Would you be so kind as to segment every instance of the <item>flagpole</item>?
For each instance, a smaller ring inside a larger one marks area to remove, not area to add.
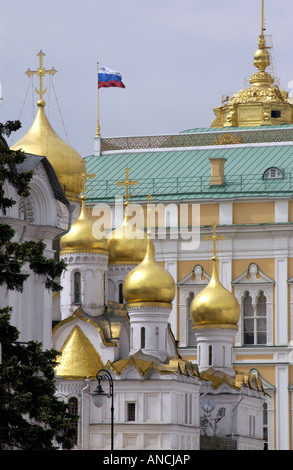
[[[96,133],[96,137],[100,137],[100,129],[99,112],[99,81],[98,77],[99,67],[99,62],[97,62],[97,124]]]

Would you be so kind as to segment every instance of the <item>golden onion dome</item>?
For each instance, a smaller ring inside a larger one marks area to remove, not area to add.
[[[81,209],[80,214],[77,220],[73,222],[70,231],[60,238],[60,249],[61,253],[76,252],[107,252],[107,240],[104,238],[96,238],[93,233],[93,223],[90,219],[88,215],[86,210],[85,203],[86,197],[83,195],[81,198]]]
[[[138,228],[133,229],[133,225],[128,222],[131,220],[129,213],[128,203],[125,203],[125,215],[121,226],[111,232],[108,237],[109,264],[138,264],[143,260],[147,249],[147,237],[146,233]]]
[[[128,305],[153,305],[166,307],[170,307],[175,296],[175,283],[173,278],[170,273],[156,262],[155,257],[155,249],[152,241],[148,238],[147,245],[147,250],[143,261],[131,271],[127,275],[123,284],[123,296]]]
[[[216,255],[212,258],[213,262],[213,269],[212,276],[208,285],[198,294],[194,298],[190,306],[190,314],[194,329],[215,327],[219,328],[233,328],[237,329],[237,325],[240,315],[240,306],[236,298],[232,293],[222,286],[219,280],[216,265],[217,259]]]
[[[45,101],[41,99],[38,102],[38,110],[34,121],[31,127],[25,135],[15,144],[10,149],[15,150],[22,149],[24,152],[36,155],[46,156],[53,167],[68,199],[77,203],[82,188],[81,177],[83,170],[82,164],[83,160],[79,153],[61,139],[52,128],[49,122],[44,109],[45,105]]]

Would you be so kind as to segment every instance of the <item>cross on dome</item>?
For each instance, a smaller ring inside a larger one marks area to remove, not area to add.
[[[47,86],[44,90],[43,87],[43,78],[45,74],[48,74],[54,76],[57,71],[56,71],[54,67],[53,67],[49,70],[44,69],[43,64],[43,58],[45,55],[42,51],[41,49],[40,51],[37,55],[39,58],[39,67],[36,71],[31,71],[28,67],[28,69],[25,73],[29,78],[33,75],[38,75],[39,79],[39,91],[36,87],[35,89],[36,93],[40,96],[40,100],[43,100],[43,96],[46,92],[47,90]]]
[[[213,235],[209,237],[210,236],[205,236],[204,239],[205,241],[212,240],[213,242],[213,249],[211,249],[211,250],[213,254],[214,259],[217,259],[216,253],[219,251],[216,247],[216,244],[217,240],[224,240],[226,237],[224,235],[218,236],[216,233],[216,223],[214,223],[213,226]]]
[[[132,194],[129,191],[129,187],[130,189],[131,185],[135,186],[139,183],[138,182],[137,180],[131,181],[129,178],[129,173],[130,169],[128,167],[125,169],[126,175],[126,177],[124,181],[120,181],[120,179],[116,184],[119,186],[125,186],[126,190],[126,194],[123,194],[124,197],[126,201],[126,204],[129,204],[129,200]]]

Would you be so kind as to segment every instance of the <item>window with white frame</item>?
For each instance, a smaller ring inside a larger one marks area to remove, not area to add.
[[[273,291],[274,281],[262,272],[255,263],[251,263],[246,271],[233,281],[234,293],[240,305],[241,311],[238,331],[235,340],[235,346],[273,345]]]
[[[210,279],[210,276],[206,274],[200,265],[196,265],[191,272],[178,282],[179,292],[179,307],[180,329],[180,347],[191,347],[196,345],[196,341],[193,328],[192,327],[192,322],[190,316],[190,307],[193,299],[208,283]]]
[[[252,344],[257,345],[262,344],[266,344],[267,332],[266,302],[266,298],[263,292],[264,291],[260,291],[255,303],[252,302],[252,298],[249,293],[249,291],[246,291],[242,301],[243,305],[242,312],[243,310],[243,344],[246,345]]]
[[[76,304],[81,304],[81,273],[78,271],[77,270],[74,274],[73,279],[73,303]]]
[[[282,171],[277,168],[273,167],[268,169],[267,169],[264,174],[264,179],[274,179],[278,178],[282,179],[283,177]]]

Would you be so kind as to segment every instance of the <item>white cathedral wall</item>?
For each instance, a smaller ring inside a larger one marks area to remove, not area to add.
[[[178,379],[171,375],[162,377],[155,373],[157,380],[151,377],[146,380],[137,380],[137,372],[133,371],[114,381],[114,431],[115,439],[114,443],[115,449],[199,449],[199,387],[196,380],[183,378]],[[89,449],[109,449],[110,443],[110,399],[100,408],[96,408],[89,400],[89,433],[87,445]],[[135,403],[135,421],[127,421],[127,403]]]
[[[14,188],[5,183],[5,193],[16,201],[15,205],[7,211],[6,217],[0,214],[2,221],[11,225],[15,232],[14,241],[37,241],[42,239],[45,245],[44,256],[51,258],[55,255],[52,246],[53,241],[60,233],[57,203],[42,164],[41,162],[35,170],[30,185],[30,196],[24,199],[18,196]],[[20,331],[20,341],[29,341],[33,340],[43,343],[43,349],[48,349],[52,347],[52,297],[53,293],[45,289],[43,278],[32,273],[26,265],[22,271],[31,275],[24,283],[23,293],[12,291],[7,292],[5,287],[1,287],[0,303],[1,307],[9,306],[13,307],[12,316],[12,324]]]
[[[63,253],[60,257],[67,265],[67,269],[62,273],[61,280],[63,288],[60,294],[61,321],[68,317],[81,305],[85,313],[95,316],[103,314],[104,306],[108,301],[108,282],[107,271],[108,253]],[[79,303],[74,303],[74,273],[78,271],[81,275],[81,299]]]

